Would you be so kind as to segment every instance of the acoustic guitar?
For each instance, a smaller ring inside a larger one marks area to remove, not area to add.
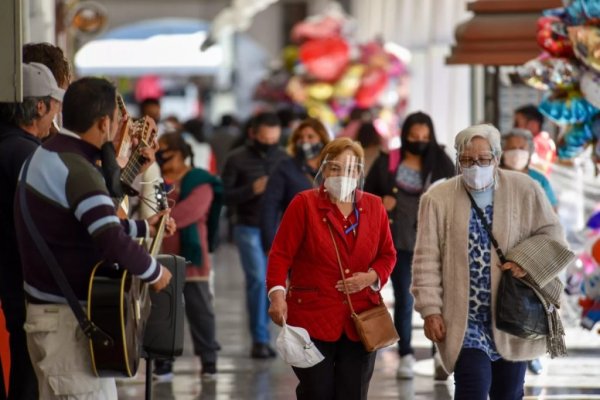
[[[88,292],[87,314],[89,319],[105,332],[113,338],[113,345],[108,347],[106,343],[97,343],[93,340],[89,341],[90,346],[92,365],[94,374],[100,377],[131,377],[135,375],[139,366],[146,323],[150,313],[151,303],[148,291],[148,285],[122,267],[101,262],[95,266],[91,274]],[[162,243],[167,215],[160,218],[156,235],[150,246],[149,252],[153,257],[157,254]],[[156,201],[161,211],[167,208],[167,196],[161,185],[156,185]]]

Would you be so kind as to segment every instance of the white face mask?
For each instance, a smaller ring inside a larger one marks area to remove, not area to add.
[[[511,169],[519,171],[524,170],[528,165],[530,156],[528,150],[518,149],[514,149],[512,150],[508,150],[503,153],[504,164]]]
[[[473,167],[467,168],[462,167],[462,178],[464,182],[469,188],[477,191],[486,189],[492,185],[494,181],[495,166],[493,165],[482,167],[475,165]]]
[[[357,179],[352,177],[342,176],[337,176],[335,177],[329,177],[325,179],[324,185],[327,190],[332,196],[341,201],[346,200],[353,192],[357,186]]]

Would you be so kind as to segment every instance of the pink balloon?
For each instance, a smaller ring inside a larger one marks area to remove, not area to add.
[[[306,42],[300,46],[300,59],[310,74],[318,79],[330,82],[337,80],[343,73],[349,61],[349,47],[347,43],[344,39],[337,37],[332,38],[316,39]]]

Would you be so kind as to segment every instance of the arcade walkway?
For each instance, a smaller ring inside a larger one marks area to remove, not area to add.
[[[295,399],[294,391],[297,381],[290,368],[279,359],[263,361],[254,360],[249,357],[250,343],[245,315],[243,276],[235,246],[223,244],[215,255],[215,279],[217,326],[217,335],[222,348],[219,354],[218,373],[213,381],[201,379],[199,374],[200,364],[191,352],[191,342],[186,328],[186,348],[182,357],[178,358],[174,365],[175,378],[169,383],[155,383],[153,389],[154,399],[161,400],[290,400]],[[567,334],[568,358],[543,361],[545,370],[542,376],[528,375],[526,379],[526,399],[600,399],[600,334],[585,331],[576,327],[570,327]],[[393,347],[379,353],[368,398],[374,400],[393,399],[444,400],[452,398],[453,386],[452,378],[445,384],[434,384],[432,376],[433,364],[430,358],[430,344],[422,333],[421,319],[415,314],[413,338],[417,360],[417,375],[413,381],[398,381],[394,375],[399,358]],[[119,382],[119,399],[144,400],[143,369],[137,378]],[[384,298],[392,301],[391,289],[385,288]],[[276,337],[277,328],[273,325],[273,337]],[[565,318],[565,324],[569,325],[569,318]]]

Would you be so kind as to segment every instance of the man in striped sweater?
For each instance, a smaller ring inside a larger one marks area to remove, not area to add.
[[[118,117],[115,87],[106,80],[95,78],[84,78],[73,83],[65,94],[63,102],[63,128],[59,134],[42,145],[33,154],[26,178],[21,174],[19,185],[26,184],[25,199],[33,220],[58,262],[77,297],[82,302],[86,301],[88,284],[92,269],[101,260],[117,263],[150,284],[154,290],[160,290],[168,284],[171,274],[134,241],[134,237],[154,236],[159,217],[155,216],[145,221],[119,220],[102,174],[99,169],[102,145],[110,146],[118,127]],[[38,380],[40,398],[47,399],[63,398],[84,399],[118,399],[113,378],[97,378],[92,374],[88,340],[81,330],[60,289],[53,279],[45,259],[41,256],[24,223],[19,203],[21,194],[18,190],[15,202],[15,222],[22,263],[26,296],[28,303],[25,327],[30,355]],[[171,235],[175,227],[171,221],[167,230]]]

